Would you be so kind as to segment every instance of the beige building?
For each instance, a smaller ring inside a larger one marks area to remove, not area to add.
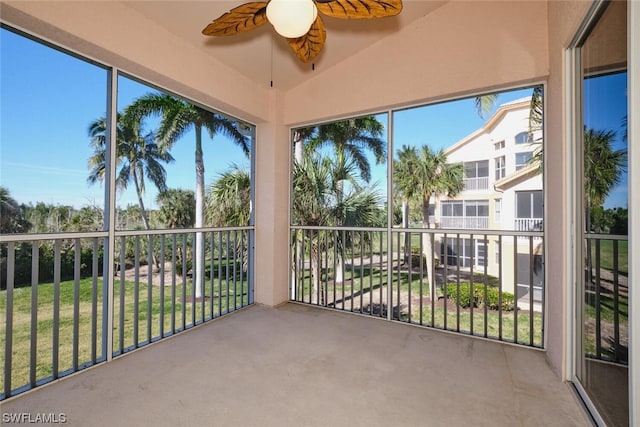
[[[533,130],[529,122],[531,98],[527,97],[500,105],[482,127],[449,147],[445,151],[449,163],[462,163],[464,168],[464,190],[453,198],[441,196],[435,199],[435,223],[437,228],[464,230],[471,234],[483,230],[508,230],[526,232],[544,230],[543,181],[540,165],[532,162],[533,157],[541,150],[543,143],[541,129]],[[535,255],[530,258],[529,237],[519,236],[515,245],[513,239],[507,238],[500,244],[496,235],[476,235],[472,240],[463,234],[460,243],[453,237],[448,237],[446,243],[439,239],[440,261],[455,267],[459,262],[462,267],[469,268],[472,263],[476,271],[483,272],[486,263],[488,275],[501,278],[502,289],[527,300],[530,289],[530,259],[542,266],[542,238],[530,237],[535,247]],[[536,268],[533,285],[534,299],[538,306],[543,300],[544,276],[542,268]],[[519,259],[517,263],[504,262],[515,258]]]

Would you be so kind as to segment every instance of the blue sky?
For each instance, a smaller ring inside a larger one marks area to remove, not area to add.
[[[87,130],[90,122],[105,115],[107,71],[2,29],[0,35],[0,185],[7,187],[18,202],[28,204],[40,201],[53,204],[68,204],[79,207],[91,204],[102,206],[104,189],[101,185],[88,186],[86,179],[88,174],[87,161],[91,154]],[[449,146],[479,128],[492,113],[479,117],[472,98],[394,112],[394,142],[396,149],[403,145],[429,145],[437,149]],[[613,129],[619,131],[622,118],[626,113],[626,74],[586,80],[585,86],[585,124],[596,129]],[[236,146],[220,135],[212,142],[206,136],[203,142],[207,184],[233,163],[248,167],[249,161]],[[191,132],[176,144],[171,152],[175,159],[174,163],[166,166],[168,178],[167,183],[170,188],[194,189],[194,137]],[[137,97],[149,92],[151,88],[121,76],[119,80],[118,110]],[[626,206],[626,174],[623,182],[612,192],[605,206]],[[372,159],[372,179],[386,195],[386,165],[375,166]],[[530,95],[530,89],[499,93],[497,105]],[[132,189],[119,195],[117,204],[121,207],[137,203]],[[146,206],[153,207],[156,193],[150,183],[145,198]],[[377,116],[386,125],[387,114]],[[615,147],[622,147],[619,132]],[[156,124],[150,121],[149,130]]]
[[[77,208],[88,205],[103,206],[104,188],[101,184],[87,185],[88,170],[87,162],[92,152],[89,145],[88,128],[91,122],[105,115],[107,95],[107,71],[101,68],[44,46],[2,29],[0,33],[0,155],[0,184],[10,190],[12,197],[20,203],[33,204],[39,201],[56,205],[72,205]],[[203,137],[205,168],[205,183],[209,184],[217,175],[234,163],[248,167],[249,161],[239,148],[222,136],[216,136],[213,143],[205,133]],[[167,185],[171,188],[195,189],[194,146],[194,135],[191,131],[179,141],[171,152],[176,161],[166,166],[167,174]],[[118,110],[137,97],[150,92],[150,88],[120,75],[119,79]],[[138,202],[132,187],[118,196],[117,204],[122,207]],[[148,184],[145,199],[146,206],[153,206],[156,192],[152,184]],[[154,122],[148,124],[151,131]]]

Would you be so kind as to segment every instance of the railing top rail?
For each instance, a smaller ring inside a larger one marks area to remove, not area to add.
[[[0,235],[0,243],[13,242],[35,241],[48,240],[73,239],[103,238],[108,236],[108,232],[104,231],[96,231],[92,232],[76,232],[54,233],[44,233],[22,234],[6,234]]]
[[[60,240],[65,239],[80,239],[103,238],[108,237],[108,231],[96,231],[92,232],[75,232],[53,233],[14,234],[6,234],[0,235],[0,243],[34,241]],[[183,234],[188,233],[230,231],[253,230],[255,226],[238,226],[236,227],[208,227],[204,228],[172,229],[133,230],[118,230],[114,232],[115,236],[157,235],[162,234]]]
[[[585,237],[590,240],[610,240],[627,241],[628,239],[628,235],[615,235],[607,234],[589,233],[585,233]]]
[[[544,231],[527,231],[505,230],[477,229],[434,228],[403,228],[394,226],[392,230],[394,232],[427,233],[428,234],[448,234],[452,235],[456,234],[467,235],[493,235],[531,237],[544,237]],[[350,227],[328,226],[307,226],[291,225],[290,230],[315,230],[338,231],[344,230],[347,231],[387,231],[387,228],[371,227]]]
[[[387,227],[357,227],[335,226],[314,226],[294,225],[290,225],[290,230],[316,230],[339,231],[343,230],[348,231],[387,231]]]
[[[136,230],[118,230],[114,232],[115,236],[136,236],[147,235],[170,234],[180,234],[201,233],[225,231],[235,231],[254,230],[255,226],[238,226],[236,227],[215,227],[193,228],[171,229]]]

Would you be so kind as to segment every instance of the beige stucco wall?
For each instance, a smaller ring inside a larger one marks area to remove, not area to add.
[[[471,94],[506,85],[544,80],[548,72],[547,9],[545,1],[526,2],[454,1],[443,6],[392,35],[289,91],[285,95],[284,123],[297,124],[379,110],[385,108],[451,97],[461,94]]]

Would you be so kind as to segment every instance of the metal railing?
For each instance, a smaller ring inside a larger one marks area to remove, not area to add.
[[[291,297],[292,301],[472,335],[534,347],[542,347],[544,340],[544,283],[539,281],[543,276],[543,243],[534,243],[535,238],[543,239],[543,233],[484,230],[476,233],[458,229],[394,229],[389,234],[388,229],[291,226]],[[475,267],[479,244],[484,256],[491,256],[482,268]],[[472,261],[469,267],[463,267],[462,253]]]
[[[464,188],[465,191],[470,190],[485,190],[489,188],[488,186],[489,178],[487,177],[478,177],[474,178],[463,178]]]
[[[543,218],[515,218],[514,225],[514,229],[517,231],[543,231]]]
[[[628,270],[628,237],[619,235],[586,234],[584,309],[583,315],[584,351],[586,356],[590,358],[624,365],[628,365],[628,350],[629,346],[628,337],[628,299],[629,293]]]
[[[253,303],[253,272],[252,251],[253,227],[189,230],[116,231],[113,249],[113,265],[109,265],[108,234],[103,232],[88,233],[0,236],[0,251],[2,258],[0,288],[0,368],[0,400],[7,398],[213,319]],[[195,234],[203,234],[204,252],[195,257]],[[193,276],[194,260],[203,264],[202,277],[196,282]]]
[[[449,229],[487,229],[489,226],[489,217],[467,217],[445,216],[441,216],[441,227]]]

